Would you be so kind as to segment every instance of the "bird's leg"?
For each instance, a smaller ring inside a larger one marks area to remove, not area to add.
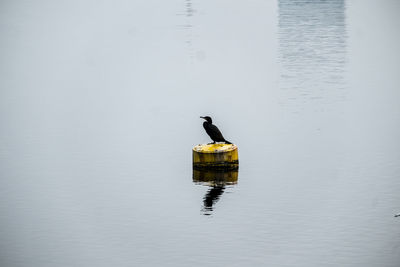
[[[211,142],[213,143],[208,143],[208,145],[213,144],[215,144],[215,141]]]

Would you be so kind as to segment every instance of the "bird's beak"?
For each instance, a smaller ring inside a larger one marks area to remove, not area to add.
[[[200,118],[205,119],[205,117],[201,116],[200,117]]]

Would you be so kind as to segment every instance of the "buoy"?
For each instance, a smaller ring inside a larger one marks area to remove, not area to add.
[[[236,145],[232,144],[201,144],[193,147],[193,169],[202,170],[208,169],[211,170],[237,170],[239,165],[238,158],[238,149]]]

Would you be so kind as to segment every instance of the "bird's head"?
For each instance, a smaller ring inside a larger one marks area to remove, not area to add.
[[[199,118],[205,119],[207,122],[212,123],[212,121],[211,117],[207,116],[202,116]]]

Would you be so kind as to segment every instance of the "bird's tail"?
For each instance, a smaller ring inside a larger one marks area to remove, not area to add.
[[[224,142],[227,144],[232,144],[232,143],[226,140]]]

